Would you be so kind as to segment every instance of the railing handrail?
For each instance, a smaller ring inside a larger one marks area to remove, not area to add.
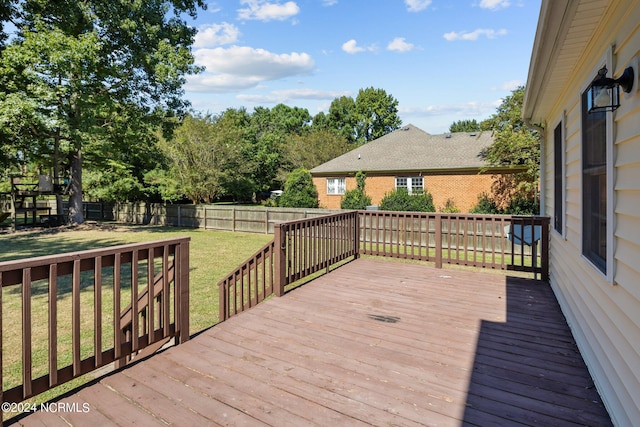
[[[190,241],[189,237],[174,238],[138,243],[125,244],[79,251],[61,253],[61,254],[39,256],[5,261],[0,262],[0,273],[19,268],[29,268],[36,267],[55,262],[58,263],[69,262],[78,259],[86,259],[101,256],[113,255],[119,253],[128,252],[134,249],[147,249],[151,247],[158,247],[166,244],[171,245],[177,243],[185,243]]]
[[[18,402],[114,362],[119,366],[136,355],[151,353],[170,338],[175,338],[177,343],[189,340],[189,236],[141,243],[137,243],[1,262],[0,267],[0,287],[18,286],[21,297],[22,326],[20,338],[22,345],[22,378],[19,384],[7,390],[0,388],[0,402]],[[44,375],[34,378],[32,331],[33,327],[32,288],[34,282],[47,280],[48,303],[47,308],[48,328],[46,341],[48,346],[48,368]],[[69,294],[72,313],[71,328],[71,350],[66,355],[70,362],[61,368],[58,364],[58,310],[57,305],[59,285],[69,280],[70,286]],[[93,316],[93,345],[90,354],[81,349],[81,287],[84,280],[91,280],[94,290],[91,312]],[[113,289],[113,303],[111,308],[103,305],[103,279],[112,274],[112,284],[106,285]],[[130,304],[122,310],[127,301],[122,298],[121,291],[130,280]],[[123,277],[121,267],[131,264],[131,276],[128,281]],[[103,317],[111,311],[112,317],[106,334]],[[113,346],[103,350],[102,339],[112,342]],[[146,260],[146,271],[138,269],[138,262]],[[0,299],[0,326],[3,319],[2,297]],[[91,278],[82,278],[81,273],[93,271]],[[112,273],[105,274],[102,269],[113,267]],[[0,370],[0,383],[2,383],[4,371]],[[140,282],[139,273],[147,278]],[[155,269],[158,258],[160,269]],[[2,348],[2,338],[0,334],[0,348]]]

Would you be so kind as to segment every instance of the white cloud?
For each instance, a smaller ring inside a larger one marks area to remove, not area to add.
[[[264,103],[271,103],[275,104],[280,103],[287,103],[296,100],[328,100],[332,101],[336,98],[343,96],[349,96],[350,93],[345,91],[325,91],[310,89],[289,89],[285,90],[273,91],[269,94],[265,95],[253,94],[242,94],[237,96],[237,98],[243,101],[259,104]]]
[[[486,117],[494,113],[496,109],[501,105],[502,100],[498,100],[491,102],[481,102],[473,101],[461,104],[438,105],[434,105],[423,107],[403,108],[399,108],[399,112],[402,116],[421,117],[426,117],[448,115],[458,116],[471,119],[474,118]]]
[[[415,48],[414,44],[406,42],[405,37],[396,37],[388,44],[387,49],[391,51],[403,52],[407,52],[412,50]]]
[[[348,53],[353,54],[366,50],[364,48],[357,46],[357,43],[355,39],[352,39],[342,44],[342,50]]]
[[[493,90],[512,91],[519,87],[524,85],[524,84],[521,80],[515,79],[513,80],[507,81],[503,83],[499,86],[495,88]]]
[[[205,73],[201,74],[188,76],[185,88],[186,92],[228,93],[255,87],[262,82],[262,79],[255,77],[244,77],[228,74],[216,74]]]
[[[482,36],[484,36],[489,39],[493,39],[508,34],[506,29],[495,30],[491,29],[477,29],[472,32],[452,32],[446,33],[442,36],[448,41],[456,41],[460,40],[467,41],[475,41]]]
[[[430,5],[432,1],[430,0],[405,0],[405,3],[409,12],[417,12],[421,11],[425,9]]]
[[[323,0],[322,2],[324,6],[332,6],[338,3],[338,0]]]
[[[504,8],[508,8],[511,4],[512,3],[508,0],[481,0],[479,6],[481,8],[492,10],[498,10]]]
[[[263,49],[258,49],[247,47],[233,46],[228,48],[198,49],[194,52],[195,61],[197,65],[205,66],[206,72],[189,78],[186,90],[191,91],[225,92],[254,87],[264,81],[275,80],[297,75],[309,74],[313,71],[315,64],[311,56],[306,53],[277,54]]]
[[[266,0],[241,0],[241,5],[247,5],[247,8],[238,9],[238,18],[242,20],[256,20],[265,21],[278,20],[282,21],[298,14],[300,9],[294,1],[289,1],[285,3],[270,2]]]
[[[371,45],[367,47],[360,46],[358,45],[356,39],[352,39],[342,44],[342,50],[350,54],[354,54],[365,51],[375,51],[376,49],[375,45]]]
[[[195,37],[194,47],[198,48],[201,47],[210,47],[236,43],[241,32],[235,25],[225,22],[224,22],[220,24],[203,25],[198,28],[198,32]]]

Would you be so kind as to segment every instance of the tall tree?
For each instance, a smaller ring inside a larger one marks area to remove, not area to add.
[[[333,100],[329,108],[327,122],[328,127],[335,130],[350,143],[356,142],[356,128],[357,122],[355,101],[352,97],[342,96]]]
[[[170,140],[162,140],[160,146],[164,154],[170,159],[172,176],[176,181],[184,194],[194,203],[204,202],[208,203],[225,194],[229,182],[237,179],[240,151],[240,147],[236,142],[239,137],[238,133],[239,129],[222,115],[217,117],[210,116],[200,117],[186,116]]]
[[[281,172],[279,178],[284,181],[288,173],[294,169],[300,168],[311,169],[345,153],[351,149],[345,138],[338,134],[329,130],[317,129],[312,130],[299,135],[293,135],[286,146],[284,152],[284,159]]]
[[[166,118],[183,115],[188,103],[182,99],[185,75],[197,72],[190,49],[196,30],[181,17],[186,13],[195,19],[198,8],[205,8],[204,0],[155,0],[135,1],[68,0],[56,2],[45,0],[24,0],[17,4],[19,15],[17,37],[11,40],[2,53],[2,77],[5,89],[0,98],[14,98],[15,110],[23,113],[30,121],[18,132],[11,132],[16,142],[22,134],[29,134],[39,143],[26,148],[32,153],[47,153],[53,158],[54,168],[69,167],[70,181],[69,218],[72,222],[83,222],[82,206],[83,186],[82,174],[84,161],[109,144],[115,147],[124,140],[131,144],[136,135],[147,135],[150,128],[175,122]],[[124,130],[126,138],[121,137]]]
[[[458,132],[476,132],[481,130],[481,125],[474,119],[470,120],[460,120],[455,122],[450,125],[449,132],[453,133]]]
[[[498,198],[498,203],[503,207],[508,205],[514,199],[535,200],[539,175],[540,153],[538,132],[528,127],[522,118],[522,107],[524,96],[524,87],[519,87],[503,100],[496,113],[484,122],[494,133],[494,141],[483,154],[489,165],[496,166],[518,167],[514,174],[501,174],[494,183],[494,192]]]
[[[395,130],[401,126],[402,122],[398,114],[398,102],[392,95],[388,94],[382,89],[375,89],[371,87],[364,89],[360,89],[355,101],[356,125],[356,140],[360,143],[365,143],[378,138]]]

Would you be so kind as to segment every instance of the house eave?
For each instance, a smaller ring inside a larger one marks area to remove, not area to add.
[[[512,173],[524,171],[526,167],[468,167],[466,168],[436,168],[414,169],[377,170],[365,171],[368,176],[387,176],[410,175],[425,175],[429,174],[438,175],[456,175],[473,173],[478,174]],[[340,176],[354,176],[357,171],[350,170],[344,171],[339,171],[319,171],[317,172],[311,171],[311,175],[318,178]]]

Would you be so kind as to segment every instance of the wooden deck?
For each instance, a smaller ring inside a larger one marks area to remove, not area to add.
[[[17,421],[20,425],[165,425],[326,426],[361,425],[390,426],[441,425],[521,425],[604,426],[611,424],[551,290],[545,283],[487,273],[443,269],[378,259],[358,259],[280,298],[273,298],[252,309],[198,335],[191,340],[113,374],[58,401],[55,413],[36,412]]]

